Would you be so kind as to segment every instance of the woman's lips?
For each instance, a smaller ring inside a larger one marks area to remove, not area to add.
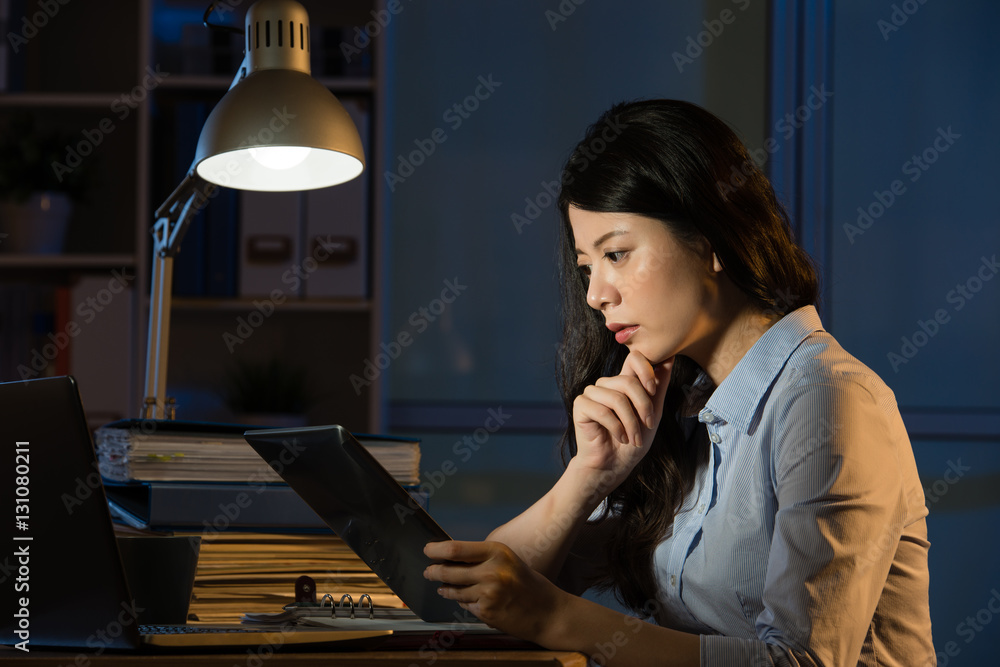
[[[616,341],[620,344],[625,344],[628,340],[635,332],[639,328],[638,325],[634,325],[619,330],[615,333],[615,337]]]

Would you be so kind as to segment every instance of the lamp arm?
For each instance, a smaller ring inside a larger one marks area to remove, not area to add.
[[[216,186],[198,175],[195,169],[191,169],[177,187],[155,211],[154,216],[156,221],[151,231],[154,238],[154,253],[166,253],[172,256],[179,252],[180,243],[194,214],[206,206],[209,200],[214,194]]]
[[[174,419],[173,411],[165,400],[172,285],[173,259],[180,249],[180,244],[194,215],[206,205],[216,190],[216,186],[202,178],[192,169],[173,192],[155,212],[155,222],[151,229],[153,240],[152,272],[150,285],[149,324],[147,347],[144,403],[141,418],[146,419]]]

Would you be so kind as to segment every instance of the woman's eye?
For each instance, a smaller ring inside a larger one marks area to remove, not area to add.
[[[623,259],[626,253],[625,251],[612,251],[605,253],[605,257],[611,261],[612,263],[616,263],[622,259]]]
[[[579,265],[578,270],[583,278],[589,278],[591,271],[591,265]]]

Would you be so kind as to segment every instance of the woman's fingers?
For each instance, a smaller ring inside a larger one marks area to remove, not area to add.
[[[652,412],[652,405],[644,390],[633,380],[630,387],[615,387],[623,382],[611,382],[589,387],[584,392],[585,396],[611,409],[624,428],[627,434],[627,440],[637,445],[641,442],[643,426]]]
[[[491,552],[488,542],[447,540],[439,542],[432,542],[425,545],[424,554],[430,558],[436,560],[463,562],[479,562],[488,558]]]
[[[433,563],[426,568],[423,574],[425,578],[434,581],[439,581],[449,586],[457,586],[462,587],[474,584],[477,580],[474,570],[475,566],[489,558],[491,553],[486,543],[482,542],[466,542],[453,540],[426,544],[424,550],[425,555],[440,562]]]
[[[533,641],[550,618],[557,599],[558,589],[547,580],[529,567],[507,546],[498,542],[466,542],[448,541],[425,545],[425,555],[444,561],[430,564],[423,575],[428,579],[443,582],[437,592],[444,598],[451,599],[489,625]]]
[[[636,457],[615,447],[615,443],[632,444],[636,452],[643,454],[651,444],[662,415],[664,401],[674,358],[653,366],[641,353],[633,352],[627,356],[620,373],[614,376],[599,378],[574,399],[573,420],[576,431],[576,442],[581,462],[590,467],[621,471],[635,465]]]
[[[607,389],[591,386],[574,401],[574,420],[579,426],[586,427],[588,422],[595,423],[605,430],[613,439],[623,444],[636,441],[635,435],[639,432],[639,420],[625,394]]]
[[[653,404],[657,409],[662,407],[666,392],[672,372],[675,357],[671,357],[661,363],[653,365],[640,352],[632,351],[626,359],[619,377],[633,376],[642,382],[650,396]]]
[[[483,586],[489,582],[508,581],[512,575],[515,558],[512,552],[501,544],[490,542],[473,542],[449,541],[448,542],[430,543],[425,546],[424,553],[430,557],[444,561],[430,564],[422,574],[428,580],[442,582],[439,592],[443,597],[466,603],[478,602],[484,593]]]
[[[654,408],[652,397],[646,388],[636,376],[619,375],[610,377],[599,378],[593,386],[612,390],[625,395],[631,403],[631,407],[634,413],[639,416],[641,422],[648,428],[652,427]]]
[[[423,574],[426,579],[433,581],[438,581],[451,586],[458,586],[462,587],[471,585],[476,583],[479,579],[476,573],[477,564],[459,563],[433,563],[426,568]]]
[[[644,355],[637,351],[633,351],[626,357],[621,371],[618,377],[635,377],[642,385],[645,389],[648,395],[652,396],[656,394],[658,386],[658,380],[656,372],[652,365]]]

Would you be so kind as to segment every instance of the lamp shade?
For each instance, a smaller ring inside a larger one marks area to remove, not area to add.
[[[271,69],[252,73],[230,90],[212,111],[200,135],[195,158],[195,167],[201,177],[215,184],[238,189],[266,191],[291,191],[315,189],[345,182],[359,175],[365,167],[362,143],[352,119],[337,99],[323,86],[308,74],[296,71]],[[296,164],[287,165],[299,157],[303,158]],[[283,155],[292,155],[281,165]]]
[[[326,187],[345,182],[359,175],[365,167],[361,138],[349,114],[329,90],[310,76],[309,69],[309,33],[308,16],[300,4],[289,0],[260,0],[248,10],[245,30],[248,74],[231,88],[210,114],[200,135],[194,162],[198,175],[214,184],[238,189],[264,191],[297,191]]]

